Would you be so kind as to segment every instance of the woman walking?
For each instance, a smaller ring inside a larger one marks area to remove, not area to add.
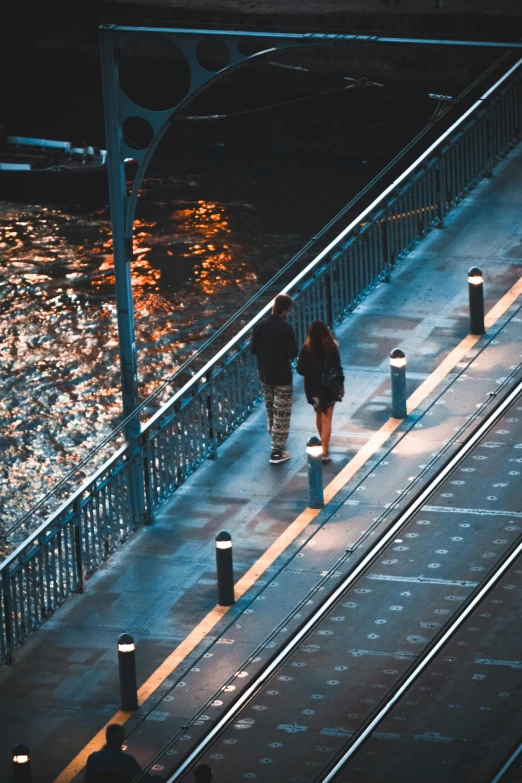
[[[297,372],[304,377],[304,386],[307,400],[313,407],[316,414],[316,425],[322,444],[322,460],[324,464],[330,461],[328,450],[331,434],[333,410],[336,401],[340,401],[344,393],[344,376],[336,341],[326,324],[319,320],[312,322],[308,330],[307,338],[300,352],[297,365]]]

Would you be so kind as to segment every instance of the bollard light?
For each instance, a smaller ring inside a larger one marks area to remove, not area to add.
[[[479,285],[483,284],[483,278],[482,273],[480,269],[476,267],[472,267],[468,273],[468,283],[475,285]]]
[[[406,398],[406,358],[404,352],[400,349],[394,349],[390,354],[391,385],[392,395],[392,418],[403,419],[407,417]]]
[[[31,783],[31,773],[30,750],[25,744],[19,744],[14,747],[12,752],[13,766],[13,779],[14,783]]]
[[[232,546],[231,534],[226,531],[220,531],[216,536],[215,540],[216,552],[216,563],[218,594],[218,604],[221,606],[231,606],[235,603],[233,569]]]
[[[133,637],[127,633],[122,633],[118,639],[118,660],[120,687],[121,710],[126,711],[135,711],[138,707],[135,653],[135,645]]]
[[[309,507],[313,509],[319,509],[324,507],[324,499],[322,469],[322,444],[320,438],[316,436],[313,436],[308,439],[306,448],[307,456],[308,487],[309,501]]]
[[[135,650],[135,646],[134,642],[130,643],[118,643],[118,652],[124,652],[122,653],[132,652]]]
[[[482,271],[477,267],[471,267],[468,273],[469,314],[470,316],[470,335],[481,335],[485,333],[483,279]]]
[[[309,439],[306,450],[308,455],[312,457],[322,457],[322,444],[319,438],[314,436]],[[318,441],[317,445],[310,445],[310,441]]]
[[[397,368],[401,368],[406,366],[406,358],[403,352],[399,349],[395,349],[390,356],[390,366]]]

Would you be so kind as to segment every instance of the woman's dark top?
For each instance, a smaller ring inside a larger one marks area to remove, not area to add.
[[[307,401],[315,407],[315,400],[319,400],[321,410],[325,411],[326,407],[333,401],[330,399],[326,399],[320,385],[323,375],[327,373],[331,368],[335,367],[344,382],[344,376],[337,346],[334,346],[328,353],[322,352],[318,354],[312,354],[305,343],[300,352],[296,369],[299,374],[304,376],[304,387]]]

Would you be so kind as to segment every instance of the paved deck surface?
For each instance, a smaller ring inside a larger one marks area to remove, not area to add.
[[[423,673],[367,742],[335,779],[335,783],[377,782],[392,779],[406,783],[449,781],[490,783],[522,736],[522,717],[520,709],[520,695],[522,687],[522,664],[520,660],[519,623],[522,594],[522,563],[518,559],[429,667]],[[509,517],[492,525],[486,524],[479,533],[484,538],[485,550],[477,561],[482,567],[492,550],[505,545],[496,542],[520,535],[520,519],[510,521]],[[501,783],[513,783],[522,779],[520,763],[503,779]],[[446,590],[441,603],[444,610],[455,605],[455,597]],[[460,522],[458,533],[469,536],[477,521],[476,517],[465,530]],[[512,445],[503,444],[503,452],[512,451]],[[522,420],[519,413],[518,430]]]
[[[326,770],[372,716],[382,708],[400,682],[488,579],[519,539],[521,529],[519,452],[522,439],[522,399],[521,395],[508,411],[397,533],[377,557],[331,607],[326,615],[273,673],[205,753],[203,760],[214,767],[217,780],[271,782],[321,780]],[[522,600],[522,572],[518,562],[492,595],[488,595],[451,644],[437,658],[337,778],[343,783],[400,781],[404,783],[463,780],[487,783],[522,733],[522,717],[517,696],[522,686],[517,617]],[[300,564],[311,569],[325,557],[317,551],[322,543],[344,535],[354,507],[348,505],[310,541],[316,545]],[[374,480],[396,472],[389,464],[376,467]],[[302,614],[287,623],[286,636],[299,627]],[[353,567],[352,556],[334,566],[338,571]],[[186,679],[186,687],[201,674],[193,672]],[[439,401],[448,406],[452,388]],[[371,477],[360,486],[371,492]],[[186,783],[193,779],[190,772],[181,779]]]
[[[0,780],[8,779],[10,747],[21,740],[31,745],[35,783],[50,783],[118,710],[116,639],[122,631],[132,632],[136,639],[139,684],[144,683],[216,604],[213,537],[222,527],[232,531],[237,578],[248,570],[307,507],[304,444],[313,430],[313,413],[305,401],[298,380],[290,441],[292,460],[280,466],[268,465],[269,444],[261,409],[222,447],[218,461],[203,466],[163,508],[152,528],[141,531],[89,580],[86,595],[73,597],[19,652],[15,666],[0,671],[0,724],[5,728],[0,739]],[[378,449],[319,515],[310,521],[229,612],[225,614],[178,664],[162,669],[153,692],[127,723],[130,750],[145,764],[176,734],[179,739],[170,754],[174,763],[239,690],[222,692],[223,684],[240,671],[244,683],[263,662],[263,656],[278,648],[288,620],[301,600],[304,617],[313,593],[324,588],[324,576],[341,577],[335,566],[348,548],[356,562],[392,506],[399,509],[415,486],[420,485],[468,427],[479,421],[485,404],[520,361],[522,326],[516,302],[440,382],[437,387]],[[484,181],[450,218],[445,231],[435,231],[402,263],[390,285],[381,285],[344,323],[337,333],[347,378],[347,397],[334,413],[333,460],[324,470],[325,483],[331,482],[389,418],[389,350],[400,346],[407,353],[409,394],[421,385],[468,333],[466,270],[473,264],[484,268],[487,311],[519,280],[522,255],[522,151],[516,151],[504,162],[493,180]],[[60,777],[61,783],[75,778],[72,772]],[[377,464],[383,478],[375,481]]]

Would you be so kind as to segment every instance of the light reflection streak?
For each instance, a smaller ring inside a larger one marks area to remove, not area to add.
[[[4,203],[0,209],[0,410],[2,457],[0,463],[0,528],[8,527],[112,430],[120,414],[119,365],[110,224],[105,210],[69,213],[56,207],[25,206]],[[190,202],[156,202],[159,219],[139,218],[135,223],[134,256],[131,267],[142,398],[152,392],[198,345],[251,295],[258,278],[232,231],[227,205],[199,200]],[[175,279],[179,263],[185,270],[184,279]],[[250,207],[238,204],[236,211],[240,214]]]

